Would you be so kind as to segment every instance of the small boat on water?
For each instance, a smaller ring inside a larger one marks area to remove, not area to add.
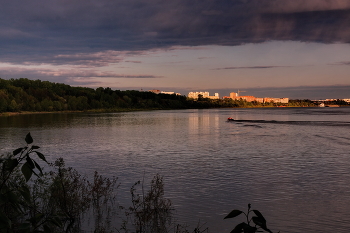
[[[234,121],[234,119],[230,117],[226,120],[229,121]]]

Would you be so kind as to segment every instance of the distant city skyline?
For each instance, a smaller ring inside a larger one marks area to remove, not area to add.
[[[78,86],[95,88],[100,87],[108,87],[121,90],[146,90],[155,89],[178,92],[184,95],[191,91],[202,91],[217,92],[222,96],[238,90],[245,90],[247,95],[307,99],[350,98],[350,1],[344,0],[265,0],[238,0],[226,1],[210,0],[196,1],[175,0],[168,2],[156,0],[120,0],[116,1],[98,0],[69,2],[36,0],[28,2],[15,0],[2,2],[0,26],[0,77],[5,79],[16,78],[38,79]]]
[[[164,92],[168,91],[178,93],[187,96],[189,92],[201,92],[208,91],[212,95],[219,93],[220,97],[229,96],[231,92],[238,92],[238,90],[243,91],[239,94],[242,96],[268,97],[279,98],[302,99],[318,100],[325,99],[348,99],[349,94],[350,86],[301,86],[297,87],[280,87],[268,88],[270,87],[262,88],[256,88],[234,89],[229,88],[223,89],[207,89],[203,90],[195,89],[176,89],[168,90],[167,88],[159,89],[160,91]],[[138,90],[147,91],[149,90],[137,89],[132,90]]]

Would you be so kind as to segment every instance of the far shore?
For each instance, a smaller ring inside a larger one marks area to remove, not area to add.
[[[23,111],[19,112],[8,112],[0,113],[0,116],[12,116],[21,115],[38,114],[44,114],[61,113],[73,113],[84,112],[82,111],[60,111],[44,112],[36,112],[26,111]]]
[[[123,112],[142,111],[162,110],[166,110],[164,109],[130,109],[124,108],[126,109],[95,109],[79,111],[78,110],[74,111],[73,110],[55,111],[30,111],[10,112],[6,112],[0,113],[0,116],[12,116],[21,115],[40,114],[55,114],[74,113],[112,113]]]
[[[28,115],[33,114],[54,114],[75,113],[113,113],[122,112],[143,111],[164,110],[173,110],[171,109],[154,109],[156,108],[150,109],[134,109],[126,108],[124,109],[95,109],[79,111],[78,110],[74,111],[73,110],[55,111],[30,111],[10,112],[6,112],[0,113],[0,117],[5,116]],[[279,108],[279,106],[249,106],[247,107],[231,107],[234,108]],[[285,108],[290,108],[301,107],[303,106],[282,106]],[[331,106],[326,106],[329,107],[341,107],[338,105],[333,105]],[[317,106],[306,106],[309,107],[319,107]]]

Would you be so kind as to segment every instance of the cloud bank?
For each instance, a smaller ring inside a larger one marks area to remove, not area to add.
[[[234,46],[249,43],[257,43],[274,40],[328,43],[350,43],[350,0],[263,0],[233,0],[229,1],[213,0],[190,1],[184,0],[163,1],[159,0],[91,0],[87,1],[71,0],[57,0],[47,1],[41,0],[23,1],[17,0],[7,1],[1,0],[0,17],[0,62],[15,64],[34,64],[47,63],[56,65],[67,64],[92,67],[104,66],[109,63],[117,63],[123,60],[123,53],[137,52],[155,49],[164,49],[176,46],[224,45]]]

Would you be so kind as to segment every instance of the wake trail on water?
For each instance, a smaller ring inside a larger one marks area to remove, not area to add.
[[[303,126],[301,125],[310,126],[319,126],[346,127],[350,127],[350,122],[336,121],[285,121],[267,120],[236,120],[232,121],[229,121],[229,123],[243,123],[247,126],[255,126],[251,124],[273,124],[292,125],[296,125]]]

